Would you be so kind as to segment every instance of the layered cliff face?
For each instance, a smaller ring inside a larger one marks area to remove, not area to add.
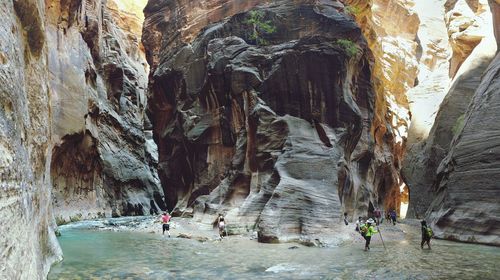
[[[451,141],[463,124],[465,110],[468,106],[486,68],[494,56],[496,51],[492,28],[491,15],[487,4],[482,1],[441,1],[440,6],[444,11],[440,24],[446,26],[450,48],[449,59],[439,61],[440,66],[432,68],[424,64],[421,71],[425,76],[419,75],[419,80],[424,82],[408,92],[409,98],[412,102],[411,109],[413,118],[411,123],[406,156],[402,171],[406,182],[410,188],[410,205],[408,214],[412,217],[423,217],[434,196],[432,186],[436,179],[436,171],[440,163],[449,151]],[[462,50],[458,54],[457,49]]]
[[[482,79],[475,88],[475,92],[462,118],[460,126],[456,128],[455,135],[449,144],[449,152],[439,166],[437,170],[437,178],[432,189],[436,194],[427,214],[439,237],[456,240],[500,245],[500,206],[498,197],[500,193],[498,182],[500,178],[499,160],[500,156],[500,125],[497,118],[500,107],[500,56],[498,52],[482,75]],[[497,31],[500,24],[500,2],[490,1],[491,10],[493,15],[493,23]],[[500,36],[496,30],[496,45],[494,40],[488,41],[489,46],[500,46]],[[440,114],[445,114],[451,111],[449,106],[441,106]],[[484,61],[482,67],[488,64]],[[442,122],[436,121],[436,126]]]
[[[0,158],[0,225],[2,233],[0,237],[0,279],[41,279],[47,274],[50,264],[61,254],[53,230],[55,226],[52,219],[49,172],[51,154],[50,105],[49,94],[46,37],[44,31],[44,8],[43,1],[1,1],[0,6]]]
[[[261,242],[300,240],[308,242],[335,230],[344,210],[351,216],[363,215],[378,205],[395,206],[396,202],[390,194],[399,192],[394,164],[391,158],[392,152],[377,148],[372,136],[375,108],[375,94],[371,85],[370,54],[359,28],[351,18],[342,13],[343,5],[335,1],[285,1],[257,6],[257,1],[190,1],[190,5],[171,1],[150,1],[146,8],[143,40],[152,70],[150,77],[151,98],[149,104],[155,137],[159,150],[159,173],[166,196],[168,207],[182,213],[193,208],[196,218],[209,222],[217,212],[226,212],[233,226],[231,230],[257,230]],[[392,134],[382,134],[380,141],[392,147]],[[177,31],[180,24],[188,27]],[[192,4],[196,9],[187,9]]]
[[[410,104],[406,94],[418,83],[419,63],[418,54],[428,56],[427,59],[435,59],[436,49],[430,47],[424,51],[421,47],[418,33],[422,31],[421,25],[430,24],[421,20],[413,8],[414,3],[410,1],[386,0],[344,0],[345,6],[344,11],[350,15],[356,20],[368,42],[369,47],[373,54],[374,58],[372,79],[376,93],[375,120],[372,129],[376,142],[376,149],[380,151],[377,158],[393,167],[390,176],[385,175],[385,184],[392,186],[393,191],[390,195],[395,203],[391,205],[385,205],[385,210],[394,209],[399,212],[401,194],[396,188],[402,189],[405,184],[399,173],[401,166],[406,146],[411,115],[410,110]]]
[[[134,14],[138,11],[122,9],[134,8],[137,2],[87,1],[34,1],[2,1],[0,5],[0,48],[0,103],[2,107],[0,111],[0,170],[2,191],[0,195],[1,254],[0,279],[41,279],[45,277],[51,263],[60,257],[61,253],[54,235],[55,221],[63,223],[71,220],[116,215],[137,215],[165,208],[157,172],[157,149],[152,137],[151,125],[145,115],[148,66],[140,44],[142,18]]]
[[[59,222],[104,216],[148,214],[164,207],[161,189],[156,171],[157,151],[152,136],[150,123],[144,113],[147,104],[146,95],[148,67],[140,47],[141,18],[134,15],[141,12],[127,2],[101,1],[48,1],[47,5],[46,30],[49,53],[48,58],[53,129],[53,137],[56,144],[53,153],[51,168],[55,214]],[[122,10],[131,7],[129,12]]]

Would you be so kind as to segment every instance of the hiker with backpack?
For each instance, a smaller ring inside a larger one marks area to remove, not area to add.
[[[347,212],[344,212],[344,216],[343,220],[346,226],[348,225],[348,221]]]
[[[423,249],[424,244],[427,243],[428,247],[428,249],[431,249],[430,242],[430,241],[433,236],[433,232],[430,226],[428,226],[425,220],[422,220],[421,223],[421,228],[422,238],[421,245],[421,249]]]
[[[359,217],[355,224],[356,224],[355,231],[360,232],[360,227],[363,223],[364,225],[364,223],[361,216],[359,216]]]
[[[162,227],[163,233],[162,231],[163,236],[166,230],[168,234],[168,236],[170,239],[170,234],[169,229],[170,227],[169,222],[171,218],[171,217],[168,212],[164,212],[161,217]]]
[[[369,218],[366,223],[361,226],[360,227],[360,232],[364,238],[366,242],[365,245],[365,249],[363,250],[367,251],[371,249],[370,248],[369,246],[371,241],[371,237],[376,233],[378,233],[378,232],[373,226],[373,224],[376,222],[371,218]]]

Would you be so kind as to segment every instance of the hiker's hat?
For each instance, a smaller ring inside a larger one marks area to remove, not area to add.
[[[367,223],[374,223],[374,220],[371,218],[367,220]]]

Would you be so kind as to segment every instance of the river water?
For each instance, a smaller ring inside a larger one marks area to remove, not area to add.
[[[243,237],[231,237],[222,241],[209,241],[203,243],[192,239],[166,238],[159,234],[104,231],[99,231],[76,228],[62,229],[62,235],[59,239],[64,255],[64,261],[53,266],[48,279],[253,279],[431,279],[500,279],[500,248],[487,246],[433,240],[433,250],[420,250],[418,230],[415,234],[407,234],[403,241],[386,241],[387,251],[379,244],[373,244],[371,252],[364,252],[362,243],[333,248],[306,247],[294,244],[261,244]],[[416,230],[407,227],[408,231]]]

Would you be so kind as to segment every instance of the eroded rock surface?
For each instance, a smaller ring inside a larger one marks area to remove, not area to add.
[[[119,9],[133,3],[97,0],[77,2],[49,1],[47,8],[47,34],[49,50],[49,62],[53,133],[55,144],[51,171],[56,216],[60,222],[101,216],[136,215],[148,214],[164,207],[162,192],[156,170],[157,152],[152,136],[150,123],[144,113],[147,102],[145,93],[148,67],[140,47],[141,26],[139,10],[124,11]]]
[[[2,234],[0,241],[1,250],[0,279],[41,279],[46,276],[51,262],[60,257],[61,253],[54,235],[55,222],[65,222],[102,216],[141,215],[166,208],[157,172],[158,155],[156,145],[152,139],[151,125],[145,114],[148,65],[140,41],[145,1],[102,1],[98,0],[74,1],[47,0],[43,1],[4,1],[0,3],[1,25],[0,74],[1,113],[0,163],[1,185],[0,203]]]
[[[437,230],[438,237],[469,242],[476,242],[500,245],[500,191],[498,184],[500,177],[499,161],[500,149],[500,125],[498,121],[498,114],[500,107],[500,55],[498,51],[495,57],[484,73],[463,118],[462,124],[457,128],[456,133],[450,144],[450,150],[446,157],[440,164],[437,170],[437,178],[434,184],[435,197],[428,211],[427,215]],[[490,0],[492,15],[498,15],[500,8],[500,4]],[[500,20],[499,16],[493,16],[493,25],[498,27]],[[497,48],[500,44],[500,36],[496,35]],[[494,46],[495,42],[489,42],[490,46]]]
[[[446,16],[440,20],[436,17],[434,25],[447,30],[449,47],[444,47],[441,56],[434,56],[435,64],[429,64],[427,60],[422,60],[419,77],[420,84],[407,93],[411,102],[412,120],[408,137],[408,147],[402,171],[404,178],[410,189],[410,205],[408,211],[408,217],[423,217],[433,198],[434,194],[431,187],[436,179],[436,169],[448,152],[452,138],[462,126],[465,111],[468,106],[486,68],[497,51],[494,39],[490,12],[485,1],[441,1],[438,6]],[[441,30],[441,37],[434,37],[433,41],[445,46],[445,39]],[[446,52],[451,59],[444,61]],[[427,10],[422,10],[419,14],[428,14]],[[457,53],[456,48],[461,49],[461,54]],[[471,24],[459,25],[465,21]]]
[[[500,210],[498,182],[500,178],[500,171],[498,167],[498,161],[500,153],[500,127],[497,116],[500,104],[500,56],[497,54],[484,76],[465,115],[463,128],[453,140],[450,152],[439,166],[436,186],[436,196],[428,212],[431,221],[438,230],[438,235],[445,238],[471,242],[479,242],[500,245]]]
[[[43,279],[48,272],[51,263],[60,257],[61,253],[54,234],[54,226],[51,206],[49,169],[51,156],[50,129],[50,107],[47,62],[47,46],[44,31],[44,8],[43,1],[0,1],[0,158],[0,225],[1,229],[0,240],[0,279]]]
[[[360,30],[352,19],[341,12],[343,5],[335,1],[278,1],[271,5],[262,4],[250,12],[234,13],[248,10],[258,3],[231,1],[212,1],[218,8],[201,16],[170,1],[148,1],[143,40],[152,71],[150,80],[151,96],[149,104],[155,137],[159,150],[159,172],[169,208],[183,215],[193,207],[195,218],[210,223],[217,212],[226,212],[234,231],[256,229],[262,242],[301,240],[307,243],[334,231],[345,210],[352,217],[365,214],[379,204],[395,207],[396,201],[383,199],[397,188],[391,150],[377,149],[371,133],[374,119],[375,98],[371,83],[370,56]],[[276,29],[273,33],[259,30],[258,37],[252,36],[255,26],[249,21],[256,16]],[[193,1],[192,5],[212,8],[210,1]],[[191,28],[175,31],[180,22]],[[380,142],[393,143],[390,134]],[[203,28],[195,27],[202,24],[213,23]],[[183,21],[172,20],[172,14]]]

